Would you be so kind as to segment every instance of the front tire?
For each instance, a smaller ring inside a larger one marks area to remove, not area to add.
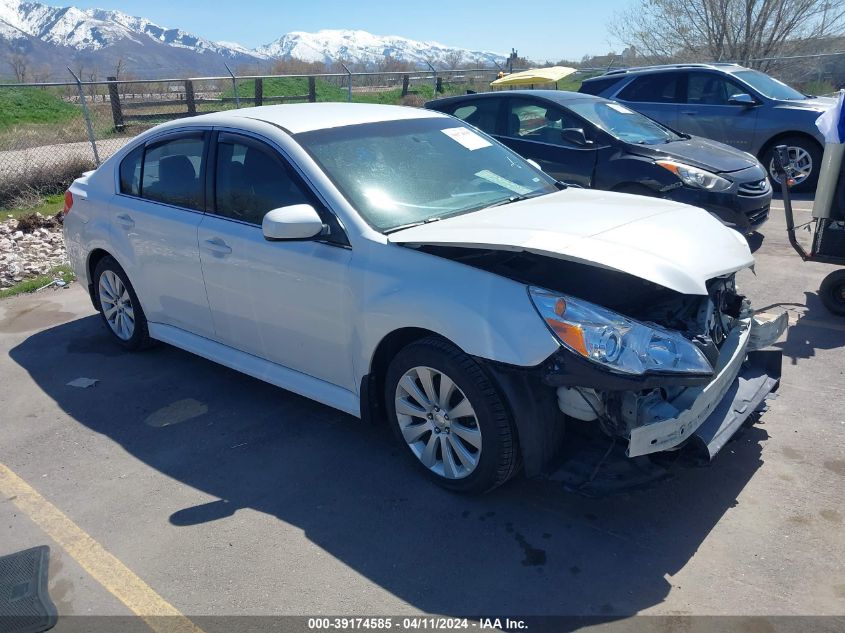
[[[450,490],[467,493],[480,493],[488,491],[506,482],[515,473],[518,463],[518,445],[511,415],[501,396],[478,362],[440,337],[427,337],[408,345],[399,352],[388,367],[385,383],[385,399],[391,426],[409,456],[439,485]]]
[[[126,274],[114,258],[106,255],[96,266],[93,277],[96,299],[100,314],[108,330],[119,345],[128,350],[137,350],[149,346],[150,342],[146,318],[137,296]]]
[[[832,313],[839,316],[845,316],[845,270],[837,270],[830,274],[822,281],[819,292],[820,299],[826,308]]]
[[[795,184],[792,188],[797,192],[814,191],[817,186],[822,157],[822,150],[818,143],[811,138],[800,136],[788,136],[770,144],[763,153],[761,160],[764,167],[768,170],[769,176],[773,182],[780,183],[780,178],[776,175],[774,156],[776,147],[780,145],[787,145],[790,162],[794,173]]]

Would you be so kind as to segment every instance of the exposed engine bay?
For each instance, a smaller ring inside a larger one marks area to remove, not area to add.
[[[565,349],[548,360],[542,368],[542,383],[556,390],[558,409],[570,418],[591,423],[607,437],[628,441],[628,457],[679,449],[701,429],[698,435],[712,456],[752,413],[762,406],[766,396],[778,387],[780,352],[756,352],[772,344],[786,329],[786,315],[755,315],[748,300],[736,291],[735,272],[708,280],[707,295],[685,295],[626,273],[591,265],[524,252],[441,246],[420,246],[420,250],[461,262],[533,286],[538,286],[602,306],[643,324],[654,325],[681,335],[701,351],[712,370],[693,376],[654,372],[638,376],[614,373]]]

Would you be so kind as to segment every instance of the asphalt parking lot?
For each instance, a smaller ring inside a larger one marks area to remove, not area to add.
[[[845,319],[829,316],[814,293],[830,266],[802,263],[787,243],[780,208],[756,239],[757,274],[742,273],[741,286],[759,308],[787,309],[792,327],[778,346],[785,353],[781,392],[759,424],[726,447],[711,467],[684,470],[654,488],[596,500],[569,494],[554,482],[518,479],[485,497],[467,498],[442,491],[421,478],[386,431],[165,345],[139,354],[124,354],[112,342],[80,286],[0,301],[0,491],[34,489],[38,500],[27,504],[13,494],[0,497],[0,555],[41,544],[51,545],[50,593],[62,615],[126,615],[167,605],[191,618],[208,615],[401,615],[414,613],[496,615],[588,615],[612,620],[636,614],[687,615],[845,615],[845,382]],[[66,384],[80,376],[99,380],[92,388],[74,388]],[[126,605],[127,578],[139,579],[128,594],[136,601]]]

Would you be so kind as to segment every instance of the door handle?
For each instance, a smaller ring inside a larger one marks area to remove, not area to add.
[[[212,238],[214,239],[205,240],[204,245],[207,250],[219,255],[228,255],[233,251],[221,238]]]
[[[122,213],[116,216],[115,218],[118,224],[125,229],[130,229],[134,227],[135,223],[133,219],[128,214]]]
[[[697,112],[695,111],[682,111],[682,114],[687,115],[693,116],[697,114]]]

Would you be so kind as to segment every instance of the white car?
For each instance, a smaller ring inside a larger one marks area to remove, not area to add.
[[[440,484],[459,491],[484,492],[510,479],[522,465],[529,476],[545,472],[559,453],[567,425],[578,425],[626,448],[630,458],[697,444],[711,457],[762,404],[779,379],[780,352],[759,352],[782,333],[786,320],[757,317],[735,287],[734,274],[754,263],[745,240],[701,209],[651,198],[567,188],[492,139],[454,118],[422,109],[354,104],[301,104],[244,109],[171,122],[143,133],[96,169],[75,181],[66,195],[65,240],[74,269],[117,342],[131,351],[160,340],[363,419],[387,418],[410,455]]]

